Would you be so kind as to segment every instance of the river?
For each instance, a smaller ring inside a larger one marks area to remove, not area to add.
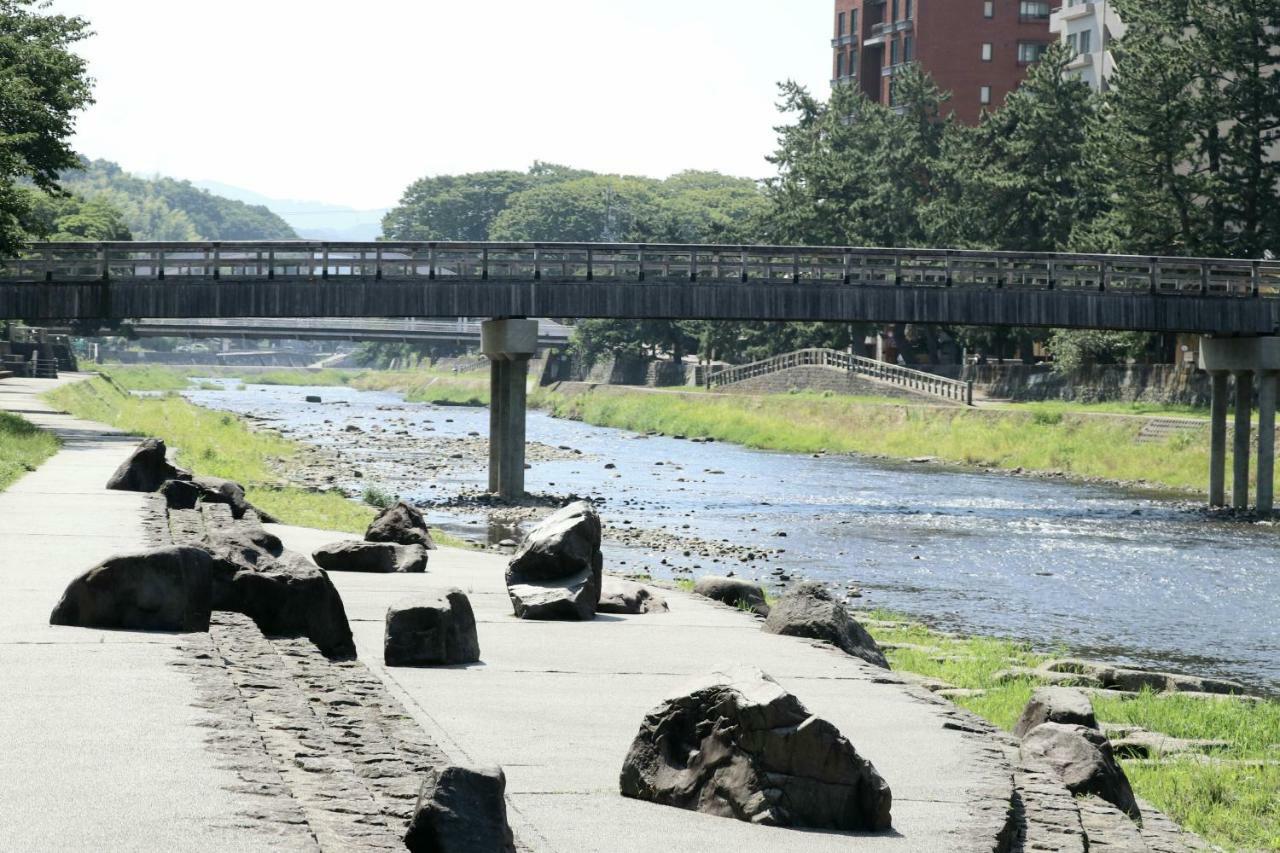
[[[912,614],[943,630],[1011,637],[1098,658],[1240,679],[1268,690],[1280,689],[1280,572],[1275,565],[1280,534],[1273,527],[1211,520],[1189,505],[1155,500],[1116,488],[839,456],[812,457],[630,433],[529,413],[527,439],[559,450],[526,471],[529,492],[591,497],[611,524],[660,533],[671,540],[661,549],[607,541],[605,568],[669,578],[728,571],[772,583],[777,573],[861,588],[860,608],[880,607]],[[185,395],[197,404],[250,416],[294,439],[343,454],[365,476],[334,483],[355,493],[374,483],[411,500],[434,503],[428,514],[435,524],[483,540],[489,521],[481,508],[438,506],[453,496],[482,489],[488,478],[480,453],[433,453],[432,447],[488,434],[487,409],[407,404],[396,394],[347,389],[240,385],[238,381],[208,380],[222,390],[189,390]],[[680,536],[742,546],[758,555],[752,560],[680,547]],[[323,404],[303,403],[312,393],[323,398]]]

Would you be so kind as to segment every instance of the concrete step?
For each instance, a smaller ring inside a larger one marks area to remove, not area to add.
[[[1208,420],[1158,417],[1146,420],[1138,435],[1137,443],[1160,443],[1181,435],[1191,436],[1202,431],[1208,431]]]

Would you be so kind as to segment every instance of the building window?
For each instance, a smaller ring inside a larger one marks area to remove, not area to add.
[[[988,62],[992,61],[993,55],[993,45],[990,43],[983,43],[981,47],[981,61]]]
[[[989,105],[991,102],[991,90],[990,86],[981,86],[979,95],[980,103],[984,105]]]
[[[842,52],[838,52],[836,56],[836,64],[835,75],[837,79],[841,78],[845,76],[845,54]]]
[[[845,34],[846,15],[843,11],[837,14],[837,31],[836,33],[837,37],[843,37]]]
[[[911,62],[913,57],[913,37],[909,35],[903,36],[902,60],[905,64]]]
[[[1025,20],[1043,20],[1050,18],[1050,3],[1043,0],[1021,0],[1020,5],[1020,19]]]
[[[848,53],[847,68],[847,72],[849,76],[855,76],[857,73],[857,53],[855,48]]]
[[[913,19],[914,4],[913,0],[905,0],[905,18],[909,20]]]
[[[892,0],[891,7],[891,21],[895,22],[899,20],[899,0]]]
[[[899,41],[895,39],[890,42],[890,66],[894,66],[898,64],[899,60]]]
[[[984,17],[989,19],[994,17],[994,4],[993,0],[985,0],[983,10]]]
[[[849,12],[849,32],[856,37],[858,33],[858,9],[855,8]]]
[[[1020,42],[1018,45],[1018,62],[1022,64],[1029,64],[1039,61],[1047,49],[1047,45],[1043,43],[1038,43]]]
[[[1079,33],[1079,54],[1087,54],[1091,52],[1091,30],[1084,30]]]

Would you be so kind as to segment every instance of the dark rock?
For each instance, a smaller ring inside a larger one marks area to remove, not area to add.
[[[307,636],[327,658],[354,659],[356,651],[341,597],[325,572],[312,565],[300,554],[286,551],[278,558],[262,566],[237,572],[231,580],[226,599],[219,608],[243,613],[253,619],[265,635],[289,637]]]
[[[194,509],[202,494],[203,490],[191,480],[165,480],[158,490],[164,498],[169,509],[178,510],[189,510]]]
[[[1091,700],[1088,695],[1079,690],[1067,687],[1040,687],[1034,691],[1014,729],[1014,736],[1022,737],[1037,726],[1049,722],[1083,726],[1087,728],[1098,729]]]
[[[730,577],[708,576],[697,579],[694,588],[694,593],[735,607],[748,609],[758,614],[768,616],[770,608],[766,602],[764,590],[759,584]]]
[[[243,518],[247,512],[253,509],[252,505],[246,500],[244,487],[236,482],[214,477],[196,477],[193,481],[202,491],[200,501],[207,503],[219,503],[228,505],[231,509],[233,517],[238,520]]]
[[[891,794],[888,784],[831,723],[810,714],[796,698],[755,667],[744,667],[702,678],[683,694],[669,699],[646,716],[624,762],[619,785],[624,796],[765,825],[808,827],[846,831],[882,831],[891,827]]]
[[[476,767],[447,766],[428,769],[404,842],[410,853],[514,853],[514,839],[506,816],[505,775],[500,767]]]
[[[1048,765],[1069,790],[1077,796],[1091,794],[1112,804],[1135,820],[1140,819],[1141,815],[1126,775],[1113,755],[1112,747],[1106,736],[1097,730],[1083,726],[1048,722],[1035,727],[1022,739],[1021,750],[1024,759],[1041,761]]]
[[[153,631],[194,632],[208,630],[211,610],[211,582],[213,557],[204,550],[194,547],[165,547],[138,553],[111,557],[78,577],[70,583],[51,615],[49,624],[85,627]]]
[[[398,603],[389,608],[386,615],[384,647],[384,662],[389,666],[436,666],[472,663],[480,660],[480,650],[473,611],[468,598],[461,590],[454,588],[433,597],[417,598]]]
[[[1079,675],[1104,688],[1137,693],[1148,688],[1158,692],[1188,692],[1244,695],[1249,692],[1245,685],[1234,681],[1174,673],[1119,667],[1101,662],[1077,659],[1055,659],[1043,663],[1039,669],[1047,673]]]
[[[120,465],[108,481],[106,488],[110,490],[117,490],[141,492],[156,492],[167,480],[182,479],[191,479],[190,474],[182,471],[168,462],[166,445],[162,439],[149,438],[143,440],[127,460]]]
[[[594,618],[600,596],[603,559],[600,551],[601,533],[600,519],[588,503],[578,502],[569,505],[545,518],[529,532],[510,561],[505,578],[515,615],[525,619],[554,620],[588,620]]]
[[[426,570],[428,556],[425,548],[420,545],[401,545],[385,542],[371,542],[352,540],[345,540],[319,548],[312,555],[317,565],[329,571],[341,571],[375,573],[420,573]]]
[[[596,612],[614,614],[641,614],[655,612],[667,612],[669,608],[665,600],[656,594],[649,588],[637,583],[613,577],[603,577],[602,582],[602,589]]]
[[[380,513],[369,526],[365,535],[366,540],[372,542],[385,542],[406,545],[419,545],[431,550],[436,547],[422,513],[406,502],[400,501]]]
[[[322,403],[322,397],[315,395],[306,395],[304,399],[305,403]]]
[[[804,582],[798,584],[781,597],[773,606],[763,626],[764,630],[771,633],[815,639],[835,645],[847,653],[880,667],[889,668],[887,661],[875,641],[866,630],[849,615],[843,604],[835,600],[825,586],[816,582]]]

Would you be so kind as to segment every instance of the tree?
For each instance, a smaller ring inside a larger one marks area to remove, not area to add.
[[[494,219],[504,210],[510,196],[533,185],[529,175],[511,171],[490,171],[453,176],[449,175],[420,179],[409,186],[397,206],[387,213],[383,221],[384,238],[390,240],[432,240],[483,241],[488,239]]]
[[[57,177],[61,170],[74,166],[77,161],[68,141],[74,129],[75,114],[92,102],[92,84],[84,60],[70,49],[90,34],[88,22],[81,18],[41,13],[48,4],[34,0],[0,0],[0,251],[15,251],[21,243],[20,221],[32,199],[18,188],[18,182],[27,179],[46,192],[58,193]]]
[[[117,241],[134,239],[121,213],[103,198],[86,199],[73,195],[52,195],[29,188],[19,188],[19,192],[27,197],[24,201],[25,210],[21,222],[26,239],[64,241]]]

